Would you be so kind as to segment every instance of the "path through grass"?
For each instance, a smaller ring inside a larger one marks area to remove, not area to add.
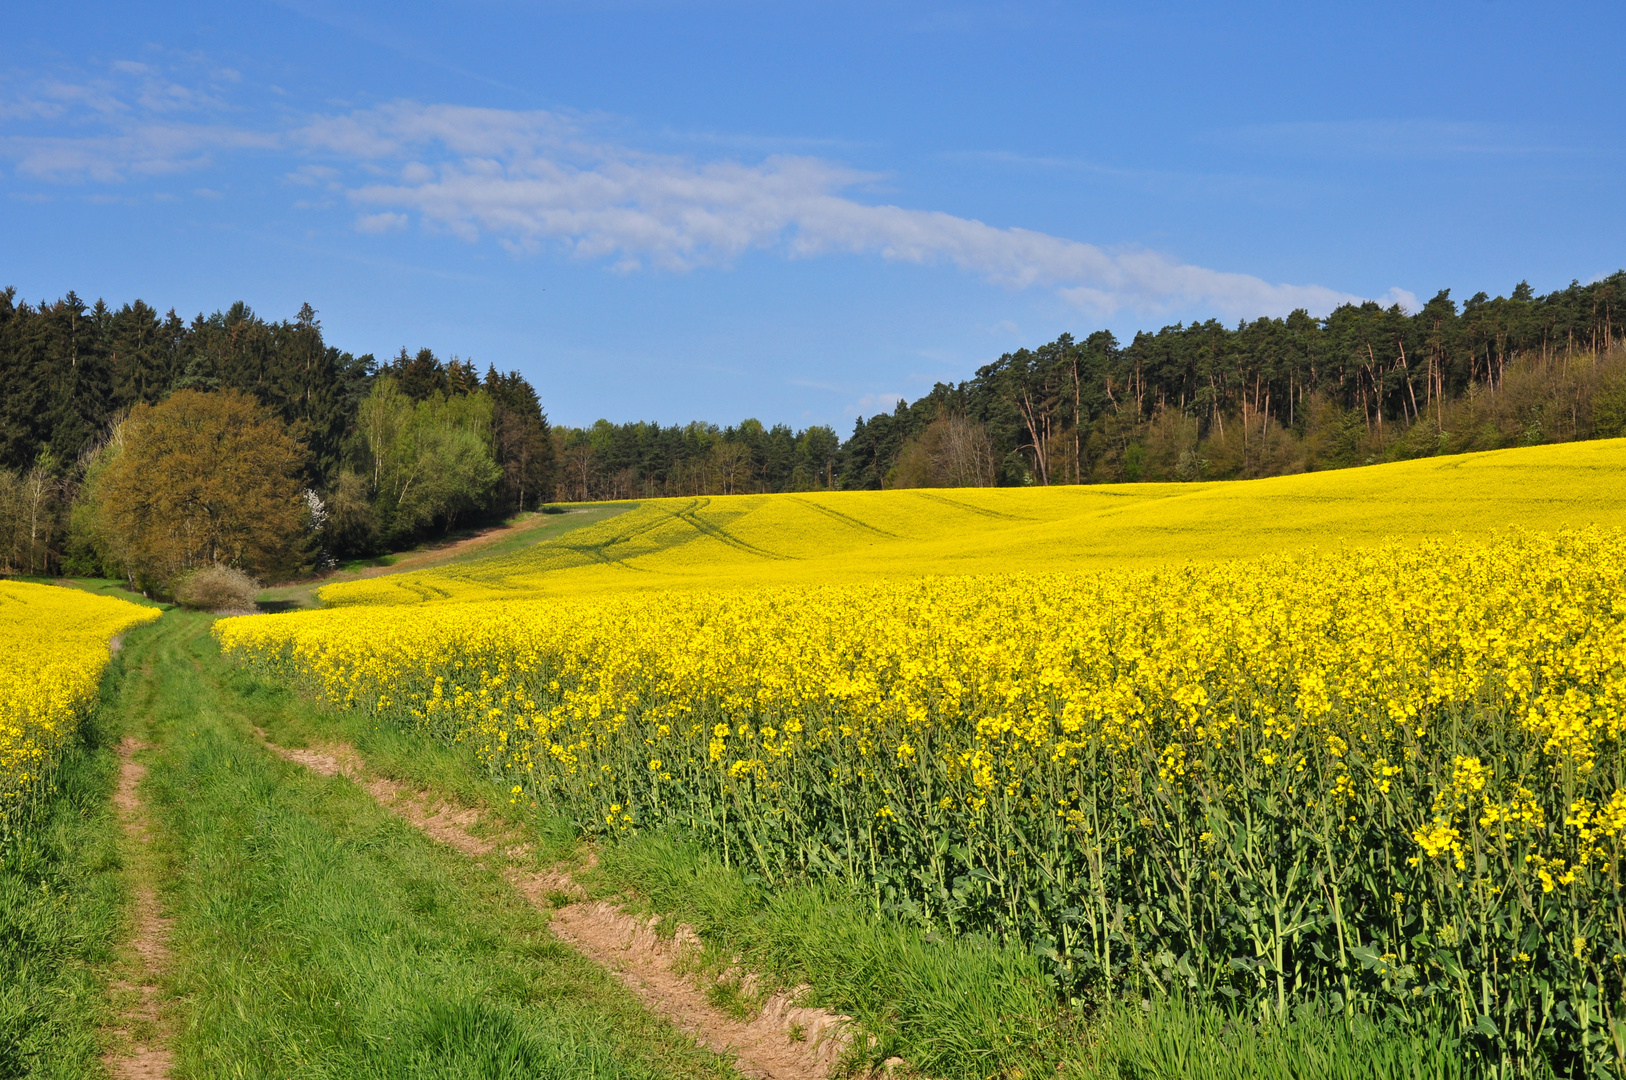
[[[109,722],[154,747],[139,755],[150,770],[142,789],[152,820],[163,905],[174,926],[168,988],[173,998],[175,1075],[185,1077],[468,1077],[649,1078],[730,1076],[728,1066],[644,1012],[609,977],[550,937],[544,916],[531,909],[496,873],[422,837],[345,779],[319,777],[268,752],[253,736],[254,726],[286,724],[283,713],[311,707],[221,664],[207,632],[208,618],[171,611],[159,625],[131,635]]]

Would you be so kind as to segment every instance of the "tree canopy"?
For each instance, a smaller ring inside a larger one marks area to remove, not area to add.
[[[245,394],[230,390],[211,393],[182,388],[157,405],[137,404],[104,450],[106,461],[95,482],[99,532],[133,579],[145,587],[166,585],[188,570],[211,565],[230,565],[263,577],[289,573],[303,561],[309,507],[299,475],[304,452],[282,422]]]

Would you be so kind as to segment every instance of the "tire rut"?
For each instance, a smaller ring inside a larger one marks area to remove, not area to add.
[[[394,781],[369,775],[358,753],[342,744],[303,749],[280,748],[256,728],[260,740],[275,754],[324,776],[344,776],[362,787],[385,808],[437,840],[472,858],[484,858],[503,848],[505,878],[535,907],[551,911],[550,929],[561,940],[616,977],[647,1007],[716,1053],[733,1056],[738,1073],[760,1080],[827,1080],[850,1045],[853,1034],[850,1018],[819,1009],[796,1006],[795,992],[770,995],[754,1019],[743,1020],[712,1005],[705,991],[683,972],[701,945],[692,927],[681,927],[669,941],[657,933],[658,919],[637,917],[603,901],[589,901],[584,890],[565,869],[530,870],[514,864],[530,853],[527,845],[491,839],[471,831],[486,817],[478,810],[453,806]],[[732,980],[748,993],[754,988],[755,976],[731,971]]]
[[[163,916],[155,888],[138,873],[132,889],[131,906],[134,917],[134,933],[129,943],[135,955],[123,976],[114,979],[110,985],[115,1001],[120,1003],[119,1025],[112,1030],[121,1046],[104,1054],[103,1064],[116,1080],[165,1080],[173,1069],[173,1056],[167,1045],[159,981],[170,962],[168,940],[174,921]],[[149,746],[127,736],[119,746],[120,775],[113,801],[117,817],[139,863],[151,842],[146,816],[137,788],[147,769],[132,756]]]

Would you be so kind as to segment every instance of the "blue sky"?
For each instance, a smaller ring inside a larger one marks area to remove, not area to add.
[[[10,10],[0,54],[0,279],[34,302],[73,290],[117,304],[139,297],[189,317],[242,299],[269,318],[316,306],[331,344],[383,356],[423,346],[526,373],[557,423],[644,419],[832,423],[845,435],[855,418],[961,377],[1007,350],[1106,327],[1124,336],[1180,320],[1325,310],[1352,296],[1411,304],[1438,291],[1506,293],[1523,277],[1541,292],[1626,266],[1626,122],[1617,63],[1626,10],[1620,3],[1190,4],[668,2],[369,4],[295,1],[281,4],[81,3],[70,20],[46,4]]]

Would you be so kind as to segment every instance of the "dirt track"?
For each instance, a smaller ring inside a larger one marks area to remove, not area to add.
[[[506,878],[537,908],[552,911],[551,928],[558,937],[613,974],[649,1008],[715,1052],[732,1056],[741,1075],[768,1080],[826,1080],[848,1046],[852,1035],[849,1019],[823,1010],[795,1006],[788,994],[773,994],[755,1018],[746,1022],[711,1005],[702,986],[680,972],[687,952],[699,949],[699,939],[690,928],[681,927],[670,941],[657,934],[655,919],[641,919],[603,901],[588,901],[582,889],[565,869],[528,870],[517,865],[529,851],[523,844],[489,839],[472,831],[484,818],[478,810],[455,807],[391,780],[368,776],[360,756],[349,746],[334,745],[302,750],[280,748],[256,732],[276,754],[325,776],[344,776],[364,788],[384,807],[433,838],[472,858],[484,858],[504,847]]]
[[[170,952],[167,944],[172,921],[162,916],[156,892],[147,878],[135,874],[131,900],[135,931],[130,941],[134,954],[123,977],[115,978],[110,985],[115,1001],[121,1002],[120,1025],[114,1032],[124,1048],[109,1051],[102,1062],[117,1080],[162,1080],[170,1075],[174,1060],[165,1043],[164,1019],[159,1006],[160,988],[157,982],[169,964]],[[140,862],[149,841],[148,825],[137,788],[147,769],[132,756],[147,746],[128,736],[119,747],[121,763],[119,780],[113,803],[136,862]]]

